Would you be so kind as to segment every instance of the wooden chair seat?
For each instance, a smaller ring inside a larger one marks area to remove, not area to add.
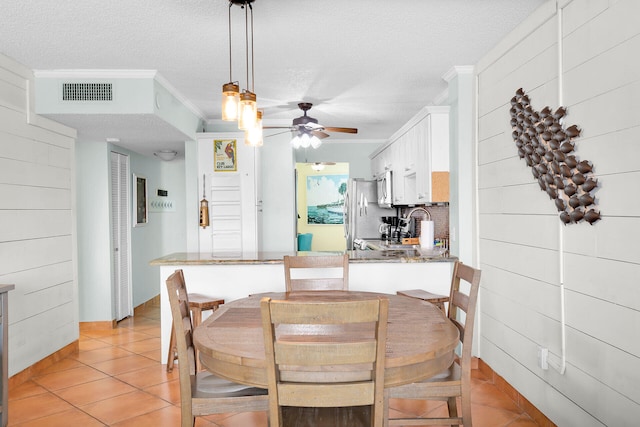
[[[267,390],[234,383],[206,372],[197,372],[196,365],[196,353],[193,341],[193,327],[189,299],[182,270],[176,270],[166,281],[167,288],[173,323],[177,328],[175,339],[178,355],[178,360],[181,414],[181,427],[193,427],[195,423],[195,417],[216,414],[236,412],[267,411],[269,406],[269,399]]]
[[[422,300],[427,301],[435,305],[446,315],[446,310],[445,303],[449,301],[449,296],[442,295],[436,294],[426,291],[422,289],[414,289],[412,290],[407,290],[397,291],[397,295],[401,295]]]
[[[189,304],[193,325],[194,328],[201,324],[202,320],[202,312],[208,310],[215,310],[222,304],[224,304],[224,299],[218,299],[206,295],[195,293],[191,293],[188,295],[189,299]],[[172,323],[169,347],[169,351],[166,370],[168,372],[172,372],[174,367],[174,362],[178,359],[175,337],[175,331]],[[196,366],[199,359],[199,356],[196,352]]]

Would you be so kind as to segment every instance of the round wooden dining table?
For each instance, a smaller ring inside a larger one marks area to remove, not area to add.
[[[453,362],[455,349],[459,341],[459,331],[439,308],[429,302],[398,295],[350,291],[298,291],[286,293],[264,293],[225,303],[194,330],[194,345],[199,350],[202,366],[212,373],[232,381],[262,388],[267,388],[263,334],[259,301],[266,296],[274,300],[311,301],[333,301],[366,299],[386,297],[389,301],[388,329],[386,346],[385,387],[391,387],[418,381],[434,376],[448,367]]]

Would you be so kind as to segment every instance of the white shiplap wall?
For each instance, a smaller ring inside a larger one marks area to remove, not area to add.
[[[28,112],[30,103],[28,89],[33,82],[32,72],[4,56],[0,55],[0,283],[14,284],[16,289],[9,293],[9,376],[17,373],[68,344],[78,339],[78,315],[75,273],[75,248],[73,207],[73,151],[75,131]]]
[[[526,21],[478,64],[478,122],[480,265],[482,269],[480,354],[482,359],[559,426],[633,426],[640,420],[640,285],[640,252],[637,248],[640,237],[640,173],[638,136],[640,127],[640,4],[637,0],[550,0]],[[595,195],[603,218],[593,226],[583,223],[561,227],[554,204],[539,188],[524,161],[519,159],[511,136],[509,101],[520,86],[530,95],[534,108],[567,106],[566,125],[579,124],[583,134],[576,140],[576,156],[592,161],[601,186]],[[565,289],[566,329],[566,372],[537,367],[537,346],[549,347],[552,362],[559,365],[561,353],[560,288],[563,276]]]

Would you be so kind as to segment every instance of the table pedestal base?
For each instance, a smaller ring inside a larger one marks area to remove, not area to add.
[[[364,406],[333,408],[319,408],[297,407],[283,407],[283,425],[289,427],[369,427],[371,424],[371,406]]]

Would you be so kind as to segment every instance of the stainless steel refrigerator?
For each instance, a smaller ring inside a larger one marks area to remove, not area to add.
[[[344,201],[344,229],[347,250],[354,250],[354,239],[375,240],[380,239],[380,234],[379,227],[382,222],[381,217],[393,215],[394,210],[380,208],[377,203],[377,182],[372,180],[371,181],[358,178],[350,178],[347,185],[347,190]]]

